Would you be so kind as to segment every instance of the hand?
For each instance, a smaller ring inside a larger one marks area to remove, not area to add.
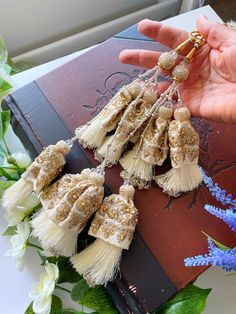
[[[189,77],[185,82],[181,83],[182,100],[190,108],[192,115],[220,122],[231,123],[236,123],[236,31],[228,28],[224,25],[212,22],[204,16],[200,16],[197,21],[197,29],[203,36],[207,40],[207,44],[199,49],[198,53],[194,56],[190,64],[190,73]],[[188,38],[188,33],[184,31],[150,20],[144,20],[139,23],[138,28],[139,32],[173,49]],[[144,67],[151,68],[156,65],[160,52],[141,50],[123,50],[120,55],[120,62],[127,63]]]

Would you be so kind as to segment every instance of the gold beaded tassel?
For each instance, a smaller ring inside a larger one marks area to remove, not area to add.
[[[155,180],[159,186],[163,188],[163,191],[171,196],[177,197],[180,193],[190,191],[197,187],[202,181],[203,177],[201,169],[198,165],[199,149],[199,136],[192,126],[190,120],[190,110],[186,107],[174,109],[174,119],[170,124],[168,133],[170,150],[170,154],[172,169],[166,173],[155,177]]]
[[[90,246],[78,254],[71,257],[72,264],[79,274],[81,274],[87,281],[90,286],[99,285],[105,285],[115,277],[119,268],[123,248],[124,249],[128,250],[138,221],[138,211],[133,202],[133,198],[135,191],[133,186],[124,183],[120,188],[119,194],[113,194],[106,198],[97,212],[89,230],[89,235],[93,236],[97,239]]]
[[[85,148],[95,149],[101,146],[105,139],[107,133],[115,129],[125,110],[134,99],[140,94],[142,86],[142,81],[138,82],[137,80],[129,85],[123,87],[110,101],[105,107],[93,120],[88,122],[85,126],[79,127],[76,131],[76,136],[80,143]]]
[[[170,124],[168,132],[172,169],[165,174],[154,177],[156,182],[161,188],[162,186],[164,192],[172,196],[176,197],[183,192],[187,192],[192,190],[198,186],[201,183],[203,178],[201,170],[198,165],[199,149],[199,136],[191,125],[190,118],[191,114],[189,109],[182,104],[179,91],[177,86],[178,103],[183,107],[175,109],[174,114],[174,119]],[[194,44],[193,48],[180,64],[175,67],[172,72],[172,77],[175,82],[179,83],[187,79],[189,72],[187,66],[198,48],[206,43],[205,39],[196,30],[190,34],[192,34],[192,41]]]
[[[130,84],[121,88],[121,90],[116,94],[96,117],[83,126],[79,127],[76,131],[77,138],[84,148],[97,149],[101,147],[101,150],[98,151],[97,155],[100,160],[104,158],[107,146],[115,138],[106,138],[107,133],[113,131],[118,127],[120,129],[124,127],[118,122],[122,121],[123,115],[128,112],[130,116],[133,116],[132,112],[129,112],[129,107],[134,108],[134,104],[140,107],[140,102],[147,102],[145,103],[153,102],[156,97],[156,93],[151,96],[150,94],[154,92],[150,86],[154,83],[156,86],[158,77],[163,70],[169,70],[174,66],[179,54],[191,41],[190,38],[178,46],[175,50],[161,54],[158,64],[150,70],[140,76]],[[110,157],[110,163],[112,164],[117,161],[115,157]],[[114,142],[114,147],[118,142],[117,138]],[[117,149],[115,154],[119,155]],[[120,131],[116,134],[119,135]],[[137,110],[137,116],[139,111]],[[121,151],[121,145],[119,145]],[[112,153],[112,149],[109,151]]]
[[[169,124],[169,120],[171,117],[173,112],[174,111],[170,108],[163,105],[158,108],[157,113],[152,115],[148,123],[139,140],[135,145],[132,150],[128,152],[125,156],[120,159],[120,163],[124,170],[121,175],[124,178],[129,178],[134,186],[138,186],[139,189],[148,188],[154,176],[154,169],[155,165],[161,166],[167,157],[168,152],[167,133]]]
[[[147,119],[148,114],[153,106],[157,99],[157,93],[155,84],[150,86],[149,81],[146,88],[144,87],[142,98],[140,95],[131,103],[129,107],[125,112],[121,120],[118,124],[115,134],[108,137],[107,138],[104,143],[95,153],[95,158],[102,162],[106,157],[107,164],[111,166],[117,163],[130,138],[135,135],[135,133],[143,124]],[[109,149],[109,153],[107,154],[108,149]]]
[[[57,144],[46,147],[42,152],[28,168],[22,175],[20,179],[3,193],[2,204],[6,211],[9,211],[20,205],[33,191],[37,194],[55,178],[61,171],[65,163],[65,159],[64,155],[68,154],[71,148],[69,142],[61,140]]]
[[[75,253],[77,242],[77,236],[83,229],[91,216],[101,205],[104,194],[104,168],[101,166],[94,169],[85,169],[79,174],[66,174],[47,189],[41,193],[40,198],[43,208],[42,210],[33,217],[31,224],[33,228],[32,235],[39,240],[44,250],[52,252],[53,254],[65,256],[70,256]]]

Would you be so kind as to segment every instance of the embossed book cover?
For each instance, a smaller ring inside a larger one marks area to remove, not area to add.
[[[236,240],[233,234],[223,222],[204,210],[204,203],[215,203],[206,189],[202,184],[198,189],[190,193],[184,194],[177,198],[170,198],[157,187],[147,190],[136,192],[135,202],[140,213],[139,224],[129,252],[124,252],[120,272],[116,281],[107,287],[113,297],[121,313],[144,313],[152,311],[204,271],[206,267],[192,268],[186,268],[183,261],[186,257],[207,252],[207,240],[201,231],[205,232],[219,241],[229,246],[236,246]],[[126,48],[137,48],[163,51],[167,48],[157,43],[137,38],[138,40],[126,39],[117,37],[109,40],[92,50],[17,91],[5,99],[4,106],[11,109],[14,116],[13,126],[17,134],[29,150],[30,155],[34,157],[41,151],[43,146],[54,143],[60,139],[70,138],[77,126],[83,124],[97,114],[122,85],[128,83],[145,69],[136,67],[120,64],[118,58],[120,51]],[[201,147],[200,164],[209,176],[232,193],[235,188],[234,180],[236,173],[236,163],[233,147],[236,147],[236,126],[226,125],[195,118],[193,118],[193,124],[200,136]],[[68,158],[67,172],[75,173],[90,165],[97,165],[91,152],[83,150],[78,144],[72,151]],[[106,177],[107,192],[117,192],[121,182],[120,175],[121,167],[117,166],[107,170]]]

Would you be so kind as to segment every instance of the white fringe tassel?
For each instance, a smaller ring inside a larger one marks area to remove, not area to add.
[[[118,138],[114,135],[108,137],[107,138],[104,143],[95,153],[95,158],[101,162],[106,158],[106,161],[111,165],[116,164],[119,160],[122,153],[124,149],[125,144],[122,144],[122,143],[119,138]],[[108,150],[109,148],[109,152]],[[108,155],[107,153],[108,151]]]
[[[5,191],[2,198],[2,204],[3,208],[7,211],[9,211],[13,209],[32,193],[33,189],[33,185],[32,183],[27,181],[22,178],[20,178],[20,179]]]
[[[166,173],[155,177],[155,180],[160,187],[162,187],[164,192],[172,196],[176,197],[182,192],[186,192],[190,191],[194,189],[202,182],[203,178],[203,176],[200,167],[196,164],[193,164],[189,165],[184,165],[183,167],[179,168],[173,168]]]
[[[35,216],[31,222],[33,228],[32,235],[37,238],[40,242],[44,250],[49,251],[56,255],[66,256],[70,256],[75,253],[77,245],[78,230],[66,230],[60,227],[51,220],[44,209]]]
[[[102,119],[98,118],[100,116],[96,117],[94,121],[93,121],[89,124],[84,126],[79,130],[78,131],[76,135],[83,146],[87,148],[94,149],[100,147],[103,143],[105,139],[107,132],[106,128],[103,127],[102,123]]]
[[[131,176],[133,176],[138,179],[148,182],[152,180],[153,178],[153,165],[148,163],[144,161],[138,156],[137,157],[136,153],[134,149],[129,152],[122,158],[120,159],[120,163],[124,170]]]
[[[77,272],[83,276],[90,284],[95,285],[106,285],[108,282],[113,280],[116,275],[119,268],[122,253],[122,249],[108,243],[102,240],[98,239],[93,243],[80,253],[73,256],[70,259],[73,265]]]

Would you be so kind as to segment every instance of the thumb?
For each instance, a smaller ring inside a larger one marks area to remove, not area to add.
[[[198,30],[207,41],[210,46],[215,49],[220,49],[225,43],[229,41],[229,40],[232,35],[232,30],[231,30],[224,25],[209,20],[206,16],[202,15],[198,18],[197,23],[197,28]]]

